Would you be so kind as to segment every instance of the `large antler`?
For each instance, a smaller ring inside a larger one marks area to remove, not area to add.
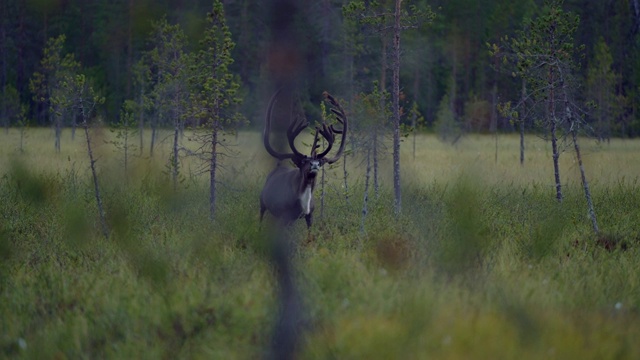
[[[337,129],[332,125],[328,126],[323,124],[322,128],[316,127],[316,136],[314,140],[314,144],[313,151],[315,151],[318,135],[319,132],[328,142],[328,146],[322,153],[318,154],[318,158],[323,158],[327,155],[335,141],[335,134],[342,134],[340,146],[337,153],[334,157],[324,159],[325,162],[331,164],[337,161],[342,156],[346,142],[346,136],[348,128],[348,123],[346,115],[342,107],[332,95],[325,91],[323,95],[329,102],[332,105],[331,112],[335,114],[338,122],[342,124],[342,130]]]
[[[274,104],[281,90],[282,89],[278,89],[271,98],[268,105],[265,122],[265,127],[263,133],[263,140],[265,148],[270,155],[277,159],[281,160],[304,157],[295,147],[294,142],[295,137],[300,134],[300,132],[308,126],[307,122],[295,120],[290,126],[287,131],[287,136],[289,145],[292,151],[291,153],[280,153],[273,149],[273,148],[270,144],[269,137],[270,139],[271,118]]]

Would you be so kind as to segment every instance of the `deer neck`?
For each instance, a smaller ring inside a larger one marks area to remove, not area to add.
[[[306,215],[310,214],[312,210],[312,206],[313,192],[315,185],[316,177],[308,174],[301,174],[301,181],[299,191],[299,200],[304,214]]]

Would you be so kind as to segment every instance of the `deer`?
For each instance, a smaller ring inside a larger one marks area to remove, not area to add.
[[[260,196],[260,222],[262,222],[265,211],[267,211],[287,227],[299,219],[305,218],[308,230],[311,230],[314,207],[313,193],[318,173],[324,164],[332,164],[341,158],[345,147],[348,123],[344,110],[333,96],[325,91],[322,96],[331,104],[330,110],[336,117],[337,121],[342,125],[342,129],[337,129],[332,125],[323,124],[315,127],[315,134],[309,157],[297,149],[294,142],[296,137],[310,124],[304,120],[295,119],[287,129],[287,140],[291,152],[285,153],[276,151],[270,144],[271,121],[272,111],[278,95],[279,89],[271,98],[267,107],[263,137],[264,146],[267,152],[278,161],[276,167],[268,174]],[[341,140],[337,153],[332,157],[327,157],[336,139],[336,133],[341,135]],[[327,141],[326,147],[318,153],[320,136]],[[295,168],[282,164],[286,160],[291,160]]]

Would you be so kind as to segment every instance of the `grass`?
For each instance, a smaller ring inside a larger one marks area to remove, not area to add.
[[[349,157],[350,201],[344,199],[341,162],[327,173],[325,218],[318,217],[311,242],[299,241],[292,255],[297,283],[303,297],[304,328],[297,352],[299,358],[446,359],[525,358],[635,359],[640,357],[640,227],[640,167],[635,166],[640,140],[613,140],[609,145],[581,139],[602,235],[592,235],[575,159],[570,151],[561,156],[561,171],[565,201],[555,202],[549,144],[533,136],[526,138],[526,164],[520,166],[517,136],[500,136],[496,147],[494,136],[466,136],[453,146],[421,134],[414,159],[409,138],[402,148],[403,214],[396,222],[392,212],[390,155],[381,159],[381,194],[372,197],[365,235],[359,232],[364,183],[362,161]],[[269,248],[258,222],[258,193],[273,161],[264,156],[258,133],[241,133],[233,157],[225,158],[216,221],[209,221],[206,178],[190,176],[187,170],[199,168],[194,159],[185,159],[182,185],[174,192],[165,171],[170,145],[162,142],[154,157],[135,157],[130,173],[125,176],[118,152],[104,142],[109,132],[96,133],[99,174],[112,236],[107,240],[101,237],[82,133],[73,141],[65,131],[60,155],[53,152],[53,137],[48,129],[29,129],[23,153],[18,150],[18,131],[13,129],[0,135],[0,358],[267,358],[277,311],[275,272],[268,258]],[[307,236],[302,221],[291,230],[296,239]]]

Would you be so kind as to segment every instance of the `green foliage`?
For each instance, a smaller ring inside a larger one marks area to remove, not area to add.
[[[612,70],[613,64],[613,57],[607,44],[601,36],[596,44],[594,48],[594,57],[588,68],[586,85],[587,89],[587,98],[593,108],[590,116],[595,124],[596,135],[600,138],[609,138],[615,129],[615,124],[621,120],[625,99],[623,95],[616,95],[616,87],[620,80],[620,75],[616,73]]]
[[[19,94],[16,88],[10,85],[6,85],[1,89],[2,97],[0,100],[0,122],[7,128],[12,124],[18,124],[22,116],[22,109],[23,105],[21,104]]]
[[[342,11],[345,16],[352,19],[356,19],[363,25],[370,26],[378,31],[386,31],[390,29],[394,19],[393,2],[385,1],[371,1],[367,2],[359,0],[357,1],[352,1],[343,6]],[[405,1],[401,9],[400,20],[402,29],[414,28],[426,25],[434,19],[435,15],[431,8],[423,3],[419,6],[408,1]]]
[[[438,108],[436,119],[434,123],[434,130],[441,140],[446,141],[454,141],[462,135],[462,127],[456,119],[451,107],[449,96],[445,95],[442,99]]]
[[[593,188],[594,201],[599,204],[604,233],[618,242],[609,250],[591,235],[579,184],[568,184],[564,203],[560,204],[547,197],[547,182],[519,181],[504,173],[500,182],[485,184],[467,163],[468,172],[453,182],[429,169],[415,175],[420,180],[405,189],[404,213],[397,221],[390,205],[394,196],[383,186],[380,198],[371,201],[367,235],[360,235],[358,206],[347,204],[335,182],[328,181],[326,217],[317,219],[309,242],[304,223],[289,229],[297,246],[292,254],[297,282],[304,300],[305,321],[298,356],[302,358],[387,358],[391,357],[452,358],[548,357],[550,348],[562,358],[635,358],[640,354],[635,342],[639,334],[640,274],[637,266],[639,253],[640,191],[637,178],[597,181]],[[218,220],[210,223],[202,196],[208,189],[204,181],[175,193],[161,169],[140,161],[125,188],[121,172],[104,169],[104,199],[111,237],[105,242],[93,207],[91,179],[85,172],[34,171],[34,166],[16,161],[0,179],[0,356],[14,358],[82,357],[101,358],[260,358],[268,351],[277,307],[274,269],[268,262],[269,247],[265,235],[267,223],[258,224],[258,196],[262,183],[253,165],[220,180],[234,180],[233,187],[221,187]],[[432,137],[424,137],[421,145],[431,157],[422,162],[434,167],[442,149]],[[461,159],[466,150],[477,163],[484,155],[461,146],[443,157]],[[598,155],[620,156],[613,143]],[[250,159],[259,144],[250,143],[244,150]],[[351,185],[355,194],[363,193],[362,181]],[[68,162],[52,154],[44,162]],[[241,134],[254,140],[259,134]],[[441,168],[452,168],[450,160]],[[490,168],[483,172],[504,172]]]
[[[132,141],[132,137],[138,134],[137,122],[135,116],[137,109],[137,104],[130,100],[126,100],[122,107],[119,122],[112,124],[109,130],[115,135],[112,141],[111,139],[106,143],[113,145],[117,151],[122,152],[122,161],[125,172],[128,172],[129,159],[137,149],[137,147]]]
[[[239,104],[241,100],[238,96],[239,83],[237,76],[230,71],[229,67],[233,62],[232,51],[235,46],[229,28],[226,24],[224,10],[222,3],[216,0],[213,5],[212,11],[207,14],[207,26],[201,44],[202,48],[196,57],[191,76],[190,83],[193,89],[193,98],[191,112],[195,118],[208,128],[218,131],[222,129],[230,129],[241,121],[241,117],[233,111],[235,105]]]
[[[547,84],[550,80],[554,83],[555,79],[549,79],[549,70],[570,72],[575,69],[574,57],[585,47],[581,46],[575,47],[574,36],[580,22],[579,16],[562,10],[563,0],[545,0],[541,13],[535,18],[526,19],[522,30],[517,33],[516,37],[511,38],[511,46],[517,58],[517,67],[518,75],[524,77],[530,85],[535,98],[543,98],[550,90]]]

